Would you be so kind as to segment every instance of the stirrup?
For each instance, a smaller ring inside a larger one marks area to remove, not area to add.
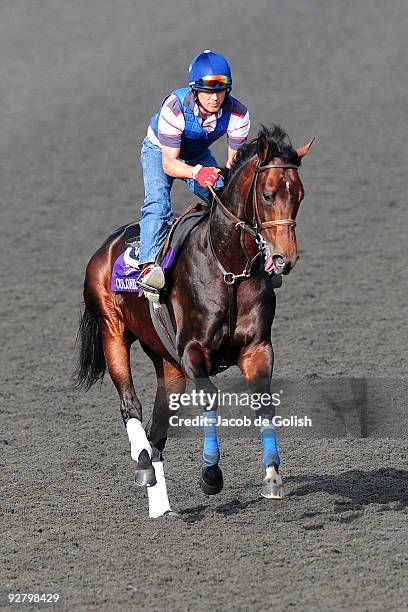
[[[139,287],[141,289],[144,291],[155,294],[159,295],[160,292],[161,291],[151,286],[139,281],[136,281],[136,283]]]
[[[160,290],[157,289],[152,287],[151,286],[139,281],[136,281],[141,291],[139,294],[139,298],[140,297],[144,296],[148,301],[154,303],[158,303],[160,300]]]

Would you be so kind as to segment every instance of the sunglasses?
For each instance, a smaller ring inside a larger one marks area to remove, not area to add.
[[[231,80],[228,76],[220,75],[212,75],[210,76],[206,76],[196,80],[191,85],[199,88],[201,87],[207,89],[211,89],[215,90],[220,89],[228,89],[231,85]]]

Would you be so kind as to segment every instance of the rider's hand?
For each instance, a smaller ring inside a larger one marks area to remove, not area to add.
[[[216,183],[219,177],[220,170],[218,168],[210,167],[203,167],[199,169],[195,177],[194,177],[197,182],[203,187],[208,187],[208,185],[213,187]]]

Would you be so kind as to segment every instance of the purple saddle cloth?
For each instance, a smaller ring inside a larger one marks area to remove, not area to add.
[[[112,291],[117,292],[135,292],[139,293],[141,291],[137,282],[140,276],[141,272],[138,259],[139,247],[128,247],[116,260],[113,267],[111,286]],[[175,253],[174,249],[170,248],[163,259],[160,264],[163,270],[170,269],[174,263]]]

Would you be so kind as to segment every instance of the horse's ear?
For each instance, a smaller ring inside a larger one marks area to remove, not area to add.
[[[269,145],[267,139],[265,135],[261,133],[258,138],[257,141],[257,148],[256,150],[257,154],[260,164],[264,164],[267,161],[268,157]]]
[[[315,140],[315,137],[313,137],[313,138],[309,143],[302,146],[295,150],[300,158],[303,158],[309,151],[312,145]]]

